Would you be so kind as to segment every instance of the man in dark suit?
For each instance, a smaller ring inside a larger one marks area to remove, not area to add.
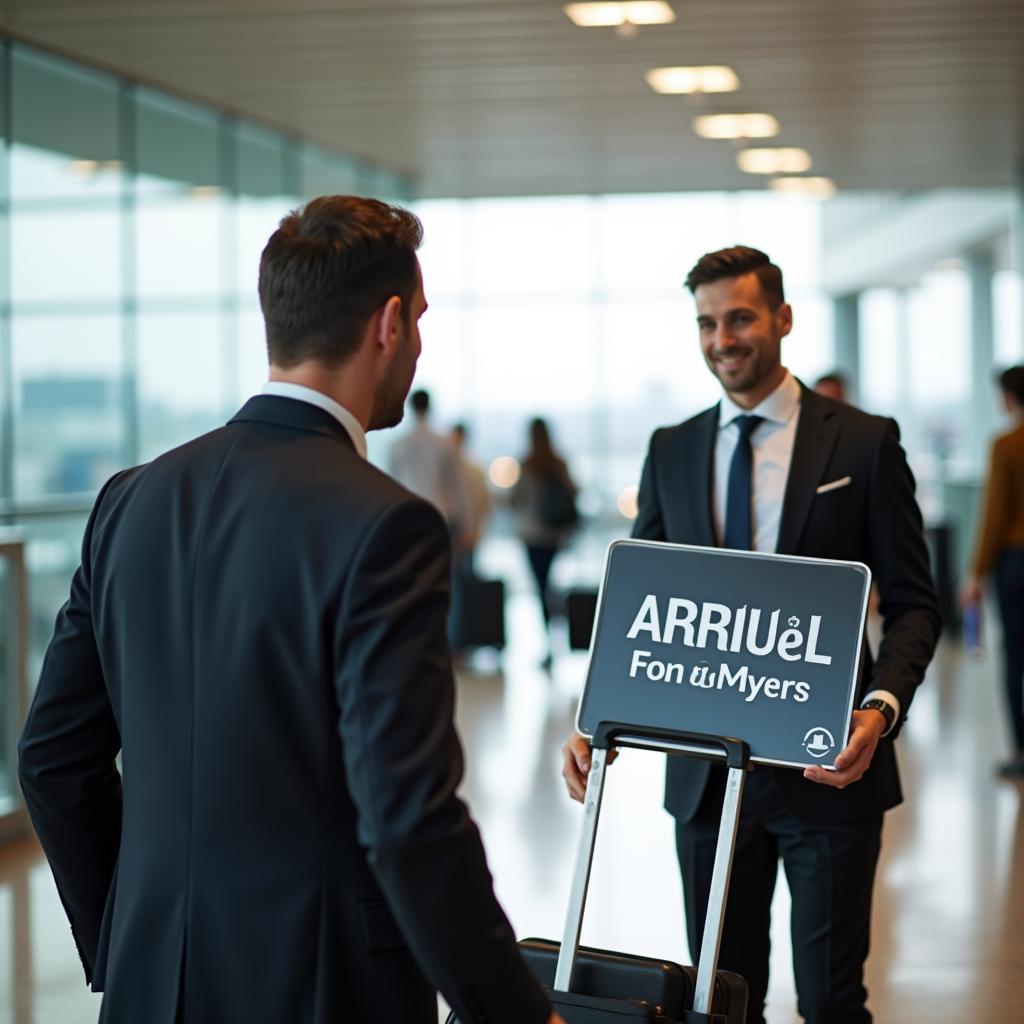
[[[870,1021],[862,978],[869,940],[871,898],[884,812],[902,800],[893,744],[938,640],[940,624],[913,482],[894,422],[815,394],[797,381],[781,363],[781,340],[792,328],[792,310],[784,300],[781,271],[760,251],[740,246],[705,255],[689,274],[704,360],[723,386],[722,402],[679,425],[655,431],[641,478],[635,538],[866,562],[871,569],[880,594],[884,634],[875,661],[865,652],[849,744],[835,759],[835,770],[757,767],[745,790],[719,966],[740,972],[750,984],[749,1023],[762,1022],[768,982],[770,905],[781,857],[792,895],[792,940],[799,1009],[809,1024],[863,1024]],[[676,819],[690,949],[697,951],[704,926],[724,783],[724,768],[693,759],[669,758],[665,805]],[[564,774],[572,795],[582,797],[590,748],[575,736],[564,748]]]
[[[335,196],[315,200],[283,220],[262,254],[260,286],[272,381],[225,426],[111,479],[99,495],[85,531],[81,564],[59,616],[20,744],[20,778],[93,989],[105,991],[100,1020],[113,1024],[309,1024],[436,1021],[436,985],[465,1022],[541,1022],[557,1020],[516,950],[513,933],[493,894],[478,831],[456,794],[464,763],[453,725],[453,683],[446,637],[450,548],[442,516],[365,461],[365,431],[398,424],[420,352],[419,317],[427,309],[417,257],[422,228],[412,213],[372,200]]]

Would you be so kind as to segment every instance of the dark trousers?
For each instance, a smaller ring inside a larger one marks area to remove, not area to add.
[[[995,577],[998,605],[1003,628],[1004,664],[1004,685],[1015,750],[1017,756],[1024,755],[1024,548],[1004,551],[996,566]]]
[[[530,567],[535,580],[541,605],[545,626],[549,626],[551,616],[548,592],[548,582],[552,565],[558,550],[558,547],[527,544],[526,551]]]
[[[863,983],[863,965],[868,954],[872,889],[880,846],[882,815],[850,824],[811,824],[790,814],[779,799],[772,769],[757,768],[747,776],[718,967],[742,974],[749,986],[748,1024],[763,1024],[768,983],[770,940],[770,908],[781,858],[792,897],[791,934],[798,1009],[808,1024],[868,1024],[872,1019],[865,1006],[867,993]],[[711,793],[690,823],[677,823],[677,849],[682,873],[688,937],[693,957],[697,958],[704,927],[718,832],[721,804]]]

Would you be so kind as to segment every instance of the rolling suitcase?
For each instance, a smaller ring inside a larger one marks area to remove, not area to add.
[[[656,730],[603,722],[593,736],[592,764],[584,804],[584,814],[562,943],[530,938],[519,942],[520,950],[535,976],[549,991],[554,1007],[569,1024],[743,1024],[746,1018],[747,983],[735,973],[716,970],[743,786],[750,753],[743,741],[668,730]],[[602,798],[607,752],[618,745],[724,760],[729,769],[708,910],[698,967],[694,968],[670,962],[578,946]],[[453,1014],[447,1024],[458,1024]]]
[[[569,646],[571,650],[589,650],[592,638],[598,598],[597,589],[587,589],[577,588],[567,592],[565,599]]]
[[[471,573],[462,573],[453,589],[451,638],[453,649],[460,650],[482,647],[492,647],[499,651],[504,649],[506,641],[505,620],[505,587],[503,581],[484,579]]]

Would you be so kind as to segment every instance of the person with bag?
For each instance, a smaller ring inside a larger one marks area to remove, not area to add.
[[[576,503],[577,489],[565,461],[555,451],[546,421],[538,417],[531,421],[529,427],[530,448],[521,461],[522,474],[512,496],[512,503],[517,515],[517,532],[524,545],[531,571],[535,580],[548,642],[548,652],[543,660],[545,668],[551,664],[550,639],[551,604],[547,584],[554,560],[580,519]]]
[[[991,575],[1003,626],[1003,673],[1006,704],[1009,714],[1013,752],[1010,758],[996,767],[997,774],[1004,778],[1019,779],[1024,777],[1024,636],[1019,628],[1024,618],[1024,446],[1024,366],[1014,366],[1000,373],[998,381],[1003,406],[1010,420],[1010,429],[995,440],[991,448],[981,521],[971,570],[961,590],[961,603],[966,617],[972,614],[978,624],[983,598],[983,580]]]

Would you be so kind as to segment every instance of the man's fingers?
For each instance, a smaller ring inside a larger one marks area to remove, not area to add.
[[[563,762],[562,774],[572,799],[582,802],[585,796],[587,780],[592,764],[591,746],[582,736],[573,735],[562,748]],[[613,749],[608,752],[606,764],[611,765],[618,755],[618,751]]]
[[[570,796],[574,799],[582,802],[585,791],[585,777],[581,776],[575,761],[569,753],[565,751],[563,762],[562,775],[567,787]]]
[[[576,800],[582,802],[586,789],[586,779],[590,769],[591,762],[589,745],[582,737],[574,736],[565,745],[562,750],[563,756],[563,767],[562,774],[571,797]]]
[[[837,770],[842,770],[847,768],[859,758],[867,746],[869,741],[865,731],[859,728],[854,730],[847,745],[836,757],[834,765]]]
[[[870,764],[871,752],[867,743],[855,746],[852,741],[836,759],[836,770],[830,771],[823,767],[816,766],[805,769],[804,777],[815,782],[841,789],[861,778]]]

